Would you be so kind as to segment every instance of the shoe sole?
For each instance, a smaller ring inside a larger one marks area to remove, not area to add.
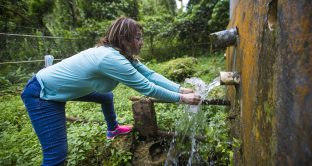
[[[106,137],[107,139],[112,140],[116,137],[120,135],[124,135],[129,133],[133,130],[130,130],[130,131],[122,133],[119,134],[113,137]]]

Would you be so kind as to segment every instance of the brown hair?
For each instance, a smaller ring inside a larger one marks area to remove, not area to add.
[[[112,24],[108,29],[104,37],[100,39],[100,41],[95,45],[98,46],[108,46],[112,47],[116,49],[129,60],[131,61],[136,60],[135,54],[134,56],[132,52],[133,49],[131,44],[128,43],[132,43],[135,38],[136,34],[139,30],[142,31],[143,29],[136,21],[130,18],[126,17],[120,17],[112,23]]]

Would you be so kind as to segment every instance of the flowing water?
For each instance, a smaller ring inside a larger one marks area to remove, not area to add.
[[[168,166],[175,165],[173,166],[182,165],[186,165],[190,166],[194,163],[199,162],[200,158],[199,154],[197,152],[196,146],[195,131],[200,127],[201,123],[201,119],[200,110],[201,102],[197,105],[187,105],[185,109],[187,114],[186,118],[180,119],[177,123],[177,127],[179,132],[177,132],[177,138],[175,138],[171,141],[169,150],[167,155],[167,159],[164,166]],[[209,85],[205,84],[205,82],[198,78],[193,77],[185,80],[185,83],[193,85],[195,89],[195,93],[201,96],[202,100],[206,99],[210,91],[214,88],[220,85],[220,78],[218,77],[213,80]],[[179,163],[181,158],[189,158],[183,163]],[[189,145],[190,149],[186,150],[180,147]]]

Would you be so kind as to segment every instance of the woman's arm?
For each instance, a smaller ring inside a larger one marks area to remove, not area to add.
[[[126,85],[134,89],[140,93],[147,96],[156,98],[162,100],[172,102],[178,102],[195,105],[201,101],[200,96],[193,94],[195,93],[182,94],[177,92],[171,91],[167,89],[157,85],[150,81],[133,67],[131,63],[126,59],[122,56],[114,56],[110,57],[106,57],[99,63],[98,70],[100,73]]]
[[[180,85],[175,83],[174,82],[170,80],[158,73],[150,69],[146,66],[140,62],[133,62],[132,64],[138,71],[139,72],[149,80],[157,85],[167,89],[178,93],[182,92],[180,89]]]
[[[150,81],[135,68],[133,66],[128,60],[121,55],[111,55],[113,56],[108,56],[104,58],[100,63],[99,61],[98,71],[102,74],[109,77],[134,89],[140,93],[147,96],[171,102],[176,102],[180,101],[180,95],[181,95],[178,90],[178,87],[176,87],[176,90],[171,90],[158,85],[157,84]]]

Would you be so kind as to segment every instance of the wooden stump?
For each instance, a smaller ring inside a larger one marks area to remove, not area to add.
[[[158,131],[156,115],[154,107],[154,103],[151,99],[147,98],[141,98],[140,100],[134,101],[133,100],[132,107],[134,119],[134,129],[139,132],[139,137],[144,139],[148,141],[154,139],[152,138],[157,136],[157,129]]]

